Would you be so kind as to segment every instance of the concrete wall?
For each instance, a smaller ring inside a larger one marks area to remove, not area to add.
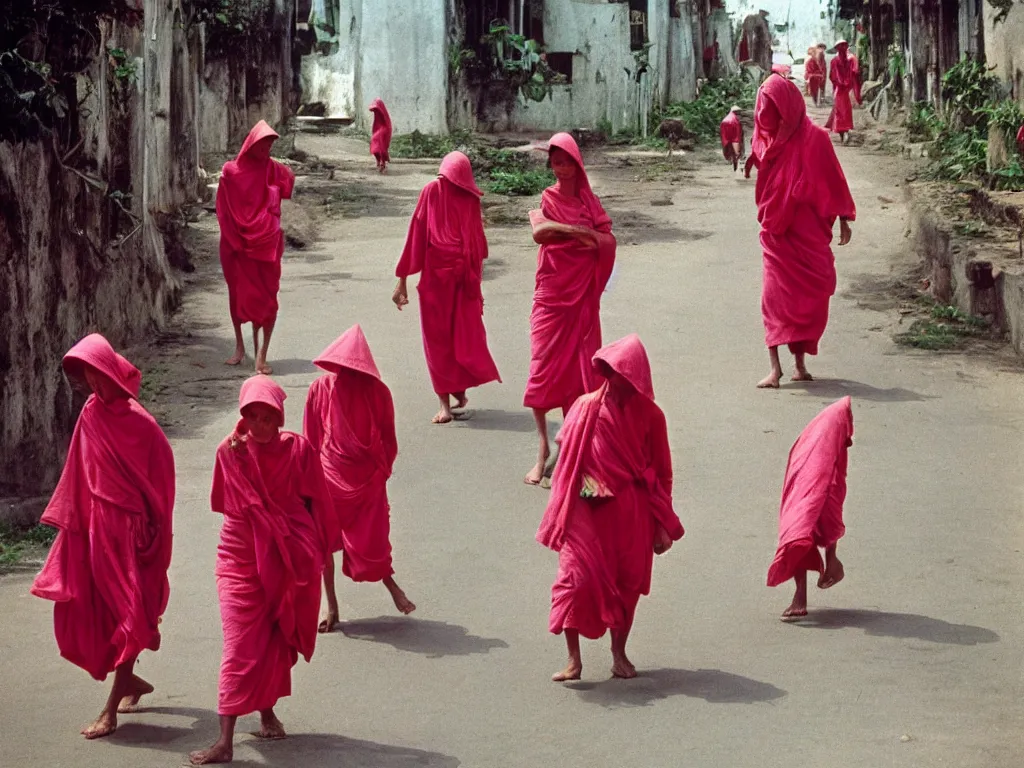
[[[831,46],[833,34],[828,0],[740,0],[728,2],[728,8],[739,22],[749,14],[755,14],[762,9],[769,12],[768,20],[769,26],[779,43],[775,50],[781,53],[791,53],[792,57],[799,59],[805,57],[807,48],[818,42],[823,42]],[[775,32],[774,24],[786,24],[788,16],[789,28],[787,32]]]
[[[1006,20],[997,24],[993,22],[996,12],[986,1],[984,5],[984,38],[986,61],[1009,88],[1011,97],[1024,107],[1024,4],[1016,3]]]

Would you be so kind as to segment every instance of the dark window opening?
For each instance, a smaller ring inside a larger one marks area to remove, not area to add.
[[[686,0],[670,0],[669,5],[669,12],[670,18],[681,18],[681,4]]]
[[[519,34],[526,38],[535,40],[540,44],[544,43],[543,26],[543,0],[465,0],[465,47],[479,52],[487,46],[480,40],[489,33],[492,22],[499,21],[504,22],[510,27],[512,34]]]
[[[567,52],[550,52],[546,54],[546,62],[549,68],[554,72],[564,77],[563,83],[568,84],[572,83],[574,54]]]
[[[648,5],[647,0],[629,0],[629,16],[630,44],[631,50],[642,50],[648,42],[647,27]]]

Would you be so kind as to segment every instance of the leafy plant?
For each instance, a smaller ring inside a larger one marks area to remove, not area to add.
[[[550,95],[552,83],[565,82],[565,77],[548,66],[541,46],[537,41],[513,32],[508,23],[502,19],[496,19],[490,23],[488,34],[481,41],[489,46],[490,61],[485,70],[489,79],[505,80],[511,89],[518,91],[527,99],[540,102]]]
[[[752,110],[755,103],[758,84],[741,76],[734,76],[706,83],[695,101],[669,104],[664,110],[652,109],[651,124],[656,126],[664,118],[682,119],[687,129],[703,140],[709,141],[717,139],[721,121],[735,104],[745,110]]]
[[[998,97],[999,81],[984,64],[972,58],[965,58],[949,69],[942,77],[942,95],[947,111],[947,120],[951,126],[962,127],[972,126],[987,122],[989,104]]]
[[[493,170],[489,173],[490,181],[485,184],[487,191],[497,194],[513,196],[531,196],[537,194],[547,187],[553,184],[555,180],[552,173],[546,169],[516,171]]]
[[[1024,112],[1016,102],[1008,98],[999,100],[988,109],[988,117],[989,125],[996,127],[1001,131],[1006,142],[1007,147],[1012,152],[1016,151],[1016,133],[1024,122]]]
[[[108,48],[108,54],[113,67],[114,75],[117,79],[133,83],[137,82],[138,76],[138,69],[135,59],[127,52],[121,48]]]
[[[0,524],[0,566],[8,566],[17,564],[31,549],[42,549],[51,545],[56,538],[57,530],[51,527],[39,524],[28,528],[20,528],[5,524]]]
[[[907,138],[912,141],[932,141],[944,125],[936,114],[934,107],[930,102],[914,102],[910,107],[905,125]]]

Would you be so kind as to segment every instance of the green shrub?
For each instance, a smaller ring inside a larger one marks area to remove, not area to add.
[[[720,123],[735,104],[745,110],[752,110],[756,101],[757,85],[740,75],[706,83],[703,87],[697,99],[691,102],[681,102],[668,105],[664,110],[654,109],[651,116],[651,125],[656,126],[665,118],[681,119],[688,130],[696,134],[699,139],[705,141],[712,141],[718,139]]]

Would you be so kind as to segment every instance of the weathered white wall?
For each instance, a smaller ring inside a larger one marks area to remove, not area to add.
[[[824,42],[831,47],[833,35],[829,15],[829,0],[730,0],[728,7],[738,21],[749,15],[754,14],[763,9],[769,12],[768,22],[773,34],[779,41],[778,52],[789,53],[795,58],[804,58],[809,47],[818,42]],[[774,24],[786,24],[788,16],[789,28],[787,32],[775,32]]]
[[[694,32],[694,22],[690,5],[683,3],[681,7],[681,18],[668,18],[668,32],[666,72],[666,88],[664,95],[668,102],[690,101],[696,97],[697,64],[695,60]],[[722,45],[722,54],[726,53],[727,45]]]
[[[984,17],[985,21],[984,38],[986,62],[1010,89],[1012,98],[1024,106],[1024,5],[1016,3],[1006,20],[998,24],[994,23],[995,10],[986,2],[984,6]]]
[[[325,6],[333,5],[337,24],[338,48],[336,53],[326,56],[315,53],[302,58],[301,71],[302,103],[323,102],[327,108],[327,117],[355,117],[357,112],[356,91],[357,72],[359,63],[359,33],[362,16],[363,0],[312,0],[313,11],[321,18],[327,17]]]

